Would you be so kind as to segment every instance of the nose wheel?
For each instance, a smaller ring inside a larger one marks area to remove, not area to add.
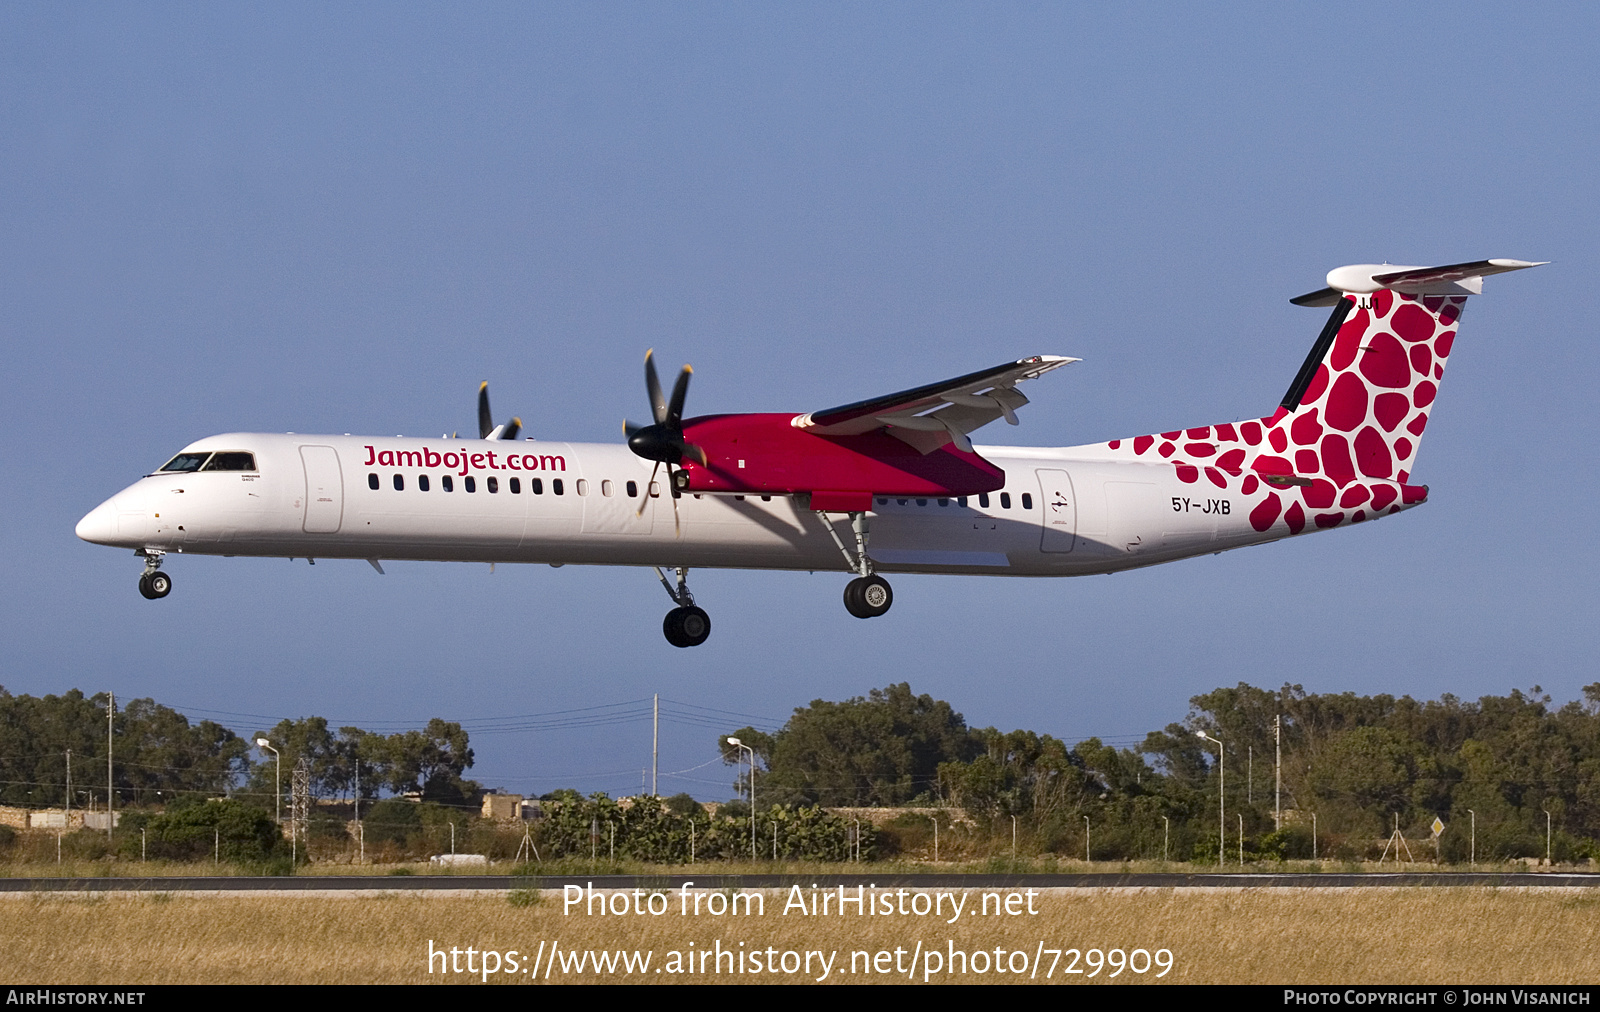
[[[154,600],[166,597],[171,591],[172,583],[171,576],[159,569],[164,552],[146,548],[135,553],[145,559],[146,568],[139,580],[139,592],[144,598]]]
[[[844,601],[847,611],[855,617],[864,619],[882,616],[890,609],[893,599],[892,589],[887,581],[876,575],[852,579],[846,586],[844,593]]]
[[[687,567],[676,567],[677,585],[675,589],[660,568],[656,566],[655,571],[667,593],[677,607],[668,612],[663,621],[663,633],[668,642],[675,647],[686,648],[701,645],[709,637],[711,626],[708,614],[694,604],[694,599],[687,586]]]

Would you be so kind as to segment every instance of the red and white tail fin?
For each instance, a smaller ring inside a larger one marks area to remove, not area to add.
[[[1258,471],[1328,478],[1339,489],[1362,477],[1406,484],[1456,335],[1458,323],[1467,295],[1481,293],[1482,276],[1539,265],[1517,260],[1488,260],[1433,268],[1362,265],[1338,268],[1328,274],[1329,287],[1292,300],[1296,305],[1333,305],[1333,312],[1276,414],[1267,420],[1269,444],[1281,457],[1262,461]]]
[[[1392,512],[1423,501],[1427,490],[1409,484],[1418,446],[1451,351],[1466,297],[1481,293],[1483,276],[1541,265],[1533,262],[1498,259],[1435,267],[1357,265],[1329,271],[1327,288],[1290,300],[1297,305],[1333,307],[1328,320],[1277,411],[1271,417],[1142,436],[1103,444],[1112,457],[1171,462],[1182,482],[1208,481],[1220,489],[1237,490],[1246,497],[1252,526],[1263,533],[1278,525],[1294,535],[1309,527],[1332,527]]]

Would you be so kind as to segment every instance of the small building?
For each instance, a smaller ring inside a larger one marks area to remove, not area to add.
[[[516,821],[522,818],[523,795],[515,794],[487,793],[483,796],[481,814],[484,819],[502,822]]]

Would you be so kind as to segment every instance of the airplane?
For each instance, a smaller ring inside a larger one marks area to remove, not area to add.
[[[1495,259],[1433,267],[1356,264],[1328,272],[1327,287],[1289,301],[1332,310],[1279,406],[1267,416],[1061,448],[975,445],[969,434],[997,418],[1013,425],[1028,398],[1016,387],[1078,360],[1042,354],[900,392],[814,412],[682,416],[692,369],[686,365],[665,397],[650,352],[644,359],[651,424],[624,424],[625,446],[519,439],[521,422],[493,425],[485,383],[479,390],[479,440],[228,433],[200,439],[84,516],[75,531],[84,541],[130,549],[145,562],[138,589],[148,599],[165,598],[173,584],[162,563],[169,554],[365,559],[381,574],[383,559],[652,566],[674,605],[663,621],[664,636],[676,648],[703,644],[712,626],[687,586],[692,567],[827,571],[853,574],[842,595],[849,614],[869,619],[889,612],[894,595],[883,574],[937,573],[1035,577],[1104,574],[1356,524],[1404,511],[1426,501],[1429,487],[1412,482],[1413,465],[1467,297],[1481,293],[1483,277],[1541,264]]]

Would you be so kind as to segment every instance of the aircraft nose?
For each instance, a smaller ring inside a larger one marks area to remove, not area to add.
[[[102,544],[113,544],[117,535],[117,514],[114,501],[108,500],[98,506],[79,521],[74,531],[79,538],[88,542]]]

